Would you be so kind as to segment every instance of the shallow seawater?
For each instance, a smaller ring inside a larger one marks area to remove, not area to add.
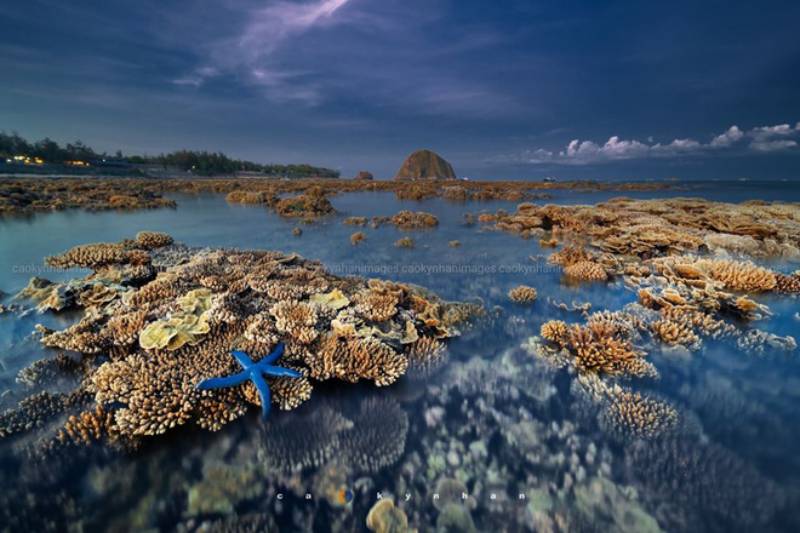
[[[622,438],[598,421],[598,414],[576,394],[573,374],[544,365],[521,347],[548,319],[583,322],[579,307],[589,303],[592,311],[617,310],[637,299],[622,283],[569,285],[545,259],[552,250],[540,248],[538,242],[464,223],[464,214],[515,208],[514,202],[399,201],[385,192],[333,196],[338,214],[309,225],[283,219],[261,207],[230,205],[219,195],[174,195],[179,208],[125,213],[71,211],[0,220],[0,286],[6,304],[35,275],[62,281],[82,274],[43,269],[43,258],[82,243],[121,240],[143,230],[165,231],[186,245],[291,251],[321,262],[335,274],[384,278],[422,285],[446,299],[483,303],[490,314],[450,343],[447,366],[430,375],[407,376],[391,387],[325,383],[299,410],[275,411],[264,425],[254,412],[216,433],[186,427],[152,440],[131,455],[88,449],[41,464],[21,453],[26,442],[0,440],[2,472],[0,514],[36,528],[102,530],[273,530],[366,531],[365,518],[379,494],[393,499],[419,531],[553,530],[668,531],[797,531],[800,526],[800,460],[794,450],[800,438],[800,368],[797,351],[749,353],[730,343],[710,341],[693,353],[653,348],[648,357],[662,374],[660,380],[636,379],[624,384],[668,401],[679,410],[682,430],[673,438],[655,443]],[[38,345],[34,324],[63,329],[78,317],[31,312],[0,314],[0,408],[10,407],[5,398],[27,393],[14,377],[26,365],[49,354]],[[549,203],[593,203],[621,195],[638,198],[694,196],[717,200],[800,200],[800,189],[786,184],[697,183],[684,190],[633,193],[553,191]],[[425,210],[440,218],[439,228],[421,231],[400,231],[391,226],[357,228],[341,224],[346,216],[392,215],[401,209]],[[798,337],[798,300],[767,295],[756,299],[769,306],[774,316],[743,327]],[[539,297],[531,307],[510,303],[506,292],[519,283],[536,287]],[[308,450],[324,458],[299,473],[288,471],[293,457]],[[404,235],[414,238],[415,248],[401,249],[392,244]],[[354,231],[365,231],[367,240],[354,247],[348,238]],[[333,427],[342,418],[352,422],[344,432]],[[298,238],[291,233],[297,225],[304,231]]]

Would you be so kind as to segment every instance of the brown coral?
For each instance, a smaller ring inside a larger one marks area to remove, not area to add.
[[[535,301],[537,297],[537,292],[535,288],[523,285],[519,285],[509,290],[508,295],[509,299],[517,303],[531,303]]]
[[[723,283],[727,289],[745,292],[753,292],[770,291],[776,288],[777,282],[776,276],[773,272],[750,263],[724,260],[717,260],[708,262],[700,261],[712,278]]]
[[[628,391],[618,386],[614,386],[609,395],[607,404],[603,412],[603,419],[608,429],[624,436],[631,436],[645,438],[654,438],[674,429],[678,421],[678,414],[674,407],[662,401],[644,396],[637,392]]]
[[[316,339],[318,332],[315,328],[318,319],[316,311],[308,304],[289,300],[279,302],[270,309],[270,312],[275,319],[275,326],[278,331],[289,335],[296,340],[306,345]]]
[[[792,294],[796,294],[800,293],[800,278],[797,274],[789,275],[778,273],[776,276],[776,282],[775,291],[781,293]]]
[[[173,243],[173,238],[169,235],[165,233],[148,231],[142,231],[137,234],[135,239],[138,245],[148,250],[167,246]]]
[[[658,375],[655,368],[643,358],[643,354],[634,348],[628,340],[614,336],[595,333],[590,327],[573,326],[570,330],[568,337],[568,345],[575,358],[575,365],[578,369],[612,375],[628,375],[641,377]]]
[[[543,324],[540,330],[540,334],[543,338],[560,346],[565,346],[569,338],[569,327],[565,322],[557,320],[552,320]]]
[[[391,384],[404,374],[408,366],[408,359],[402,354],[398,353],[392,348],[373,339],[343,338],[328,334],[324,339],[316,353],[312,355],[309,364],[312,377],[323,380],[333,378],[354,382],[364,379],[372,380],[379,386]]]
[[[126,249],[123,245],[115,243],[99,243],[77,246],[60,255],[46,258],[46,263],[50,266],[58,268],[89,268],[93,269],[110,264],[145,264],[150,262],[149,254],[141,250],[134,250]]]
[[[579,261],[569,265],[564,268],[564,273],[568,278],[581,281],[606,281],[608,276],[602,265],[592,261]]]
[[[424,336],[410,344],[408,349],[409,373],[417,377],[426,377],[435,373],[445,362],[447,358],[447,351],[444,343],[434,337]]]
[[[427,228],[438,226],[438,218],[430,213],[422,212],[414,212],[406,210],[403,210],[394,215],[391,219],[391,223],[395,225],[398,229],[409,230]]]
[[[366,239],[366,234],[362,232],[355,232],[350,236],[350,240],[351,244],[355,246],[359,244]]]
[[[655,321],[652,325],[653,332],[661,341],[669,345],[680,345],[690,347],[698,346],[700,343],[700,339],[695,333],[692,327],[684,322],[679,322],[667,319]]]
[[[394,246],[400,248],[413,248],[415,244],[413,238],[406,236],[394,242]]]
[[[590,260],[589,254],[585,251],[583,247],[573,246],[566,246],[561,250],[550,255],[548,261],[552,264],[558,265],[563,267],[567,267],[576,263]]]

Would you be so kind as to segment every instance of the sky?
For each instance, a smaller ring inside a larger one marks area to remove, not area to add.
[[[183,148],[222,151],[231,156],[266,163],[305,162],[339,169],[345,177],[367,169],[379,177],[392,177],[408,153],[421,147],[435,150],[452,163],[460,176],[493,179],[586,179],[741,178],[800,179],[800,1],[690,1],[656,2],[495,0],[102,0],[28,0],[0,4],[0,130],[15,131],[30,139],[81,140],[99,150],[154,154]]]

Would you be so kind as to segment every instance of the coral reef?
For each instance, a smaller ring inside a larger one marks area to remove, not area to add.
[[[65,428],[65,440],[156,435],[189,422],[214,430],[244,414],[248,404],[260,405],[262,398],[252,384],[202,391],[195,387],[205,379],[221,377],[230,382],[238,368],[228,352],[239,350],[258,355],[269,353],[281,339],[286,346],[283,364],[293,376],[266,377],[275,406],[292,410],[310,397],[314,382],[333,378],[351,382],[367,379],[381,386],[391,384],[406,372],[411,360],[417,366],[433,365],[443,350],[443,339],[459,334],[455,326],[479,312],[476,306],[446,303],[411,286],[375,280],[339,278],[324,271],[320,264],[275,252],[193,250],[177,247],[164,248],[166,236],[144,238],[158,256],[159,272],[156,278],[139,286],[128,286],[123,298],[93,300],[77,323],[60,332],[42,329],[44,346],[79,352],[79,359],[90,361],[103,353],[102,364],[85,365],[75,362],[77,374],[82,374],[80,389],[94,396],[94,405]],[[130,260],[127,243],[74,248],[54,260],[63,264],[93,265],[96,271]],[[44,398],[35,412],[52,412]],[[21,425],[10,417],[8,425],[17,432]],[[29,379],[39,381],[33,369]]]
[[[687,253],[697,253],[705,249],[733,253],[745,253],[752,256],[766,256],[800,257],[800,211],[795,204],[778,203],[738,204],[715,202],[692,198],[676,198],[652,200],[635,200],[627,198],[617,198],[592,206],[582,205],[570,206],[519,204],[514,214],[500,212],[483,218],[482,222],[493,223],[496,228],[528,237],[544,230],[552,231],[571,238],[587,240],[604,252],[644,258]]]

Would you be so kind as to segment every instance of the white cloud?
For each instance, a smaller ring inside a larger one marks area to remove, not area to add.
[[[789,149],[797,147],[799,145],[795,140],[788,140],[759,141],[755,141],[749,146],[754,150],[760,152],[771,152]]]
[[[736,125],[732,125],[728,130],[712,139],[711,146],[716,147],[726,147],[730,146],[744,137],[744,133]]]
[[[645,142],[633,139],[625,140],[616,135],[611,137],[602,145],[589,140],[572,139],[563,150],[556,152],[542,148],[524,151],[516,160],[532,164],[542,164],[549,163],[573,165],[581,165],[624,160],[650,158],[666,158],[684,156],[697,156],[715,152],[742,149],[761,153],[795,149],[799,142],[786,137],[796,136],[800,130],[800,122],[793,128],[787,124],[757,127],[745,132],[735,125],[731,126],[724,132],[715,136],[706,144],[690,138],[675,139],[668,143],[653,143],[652,136]]]
[[[781,125],[769,126],[765,126],[754,128],[751,133],[755,137],[767,137],[792,134],[793,130],[789,124],[779,124]]]

